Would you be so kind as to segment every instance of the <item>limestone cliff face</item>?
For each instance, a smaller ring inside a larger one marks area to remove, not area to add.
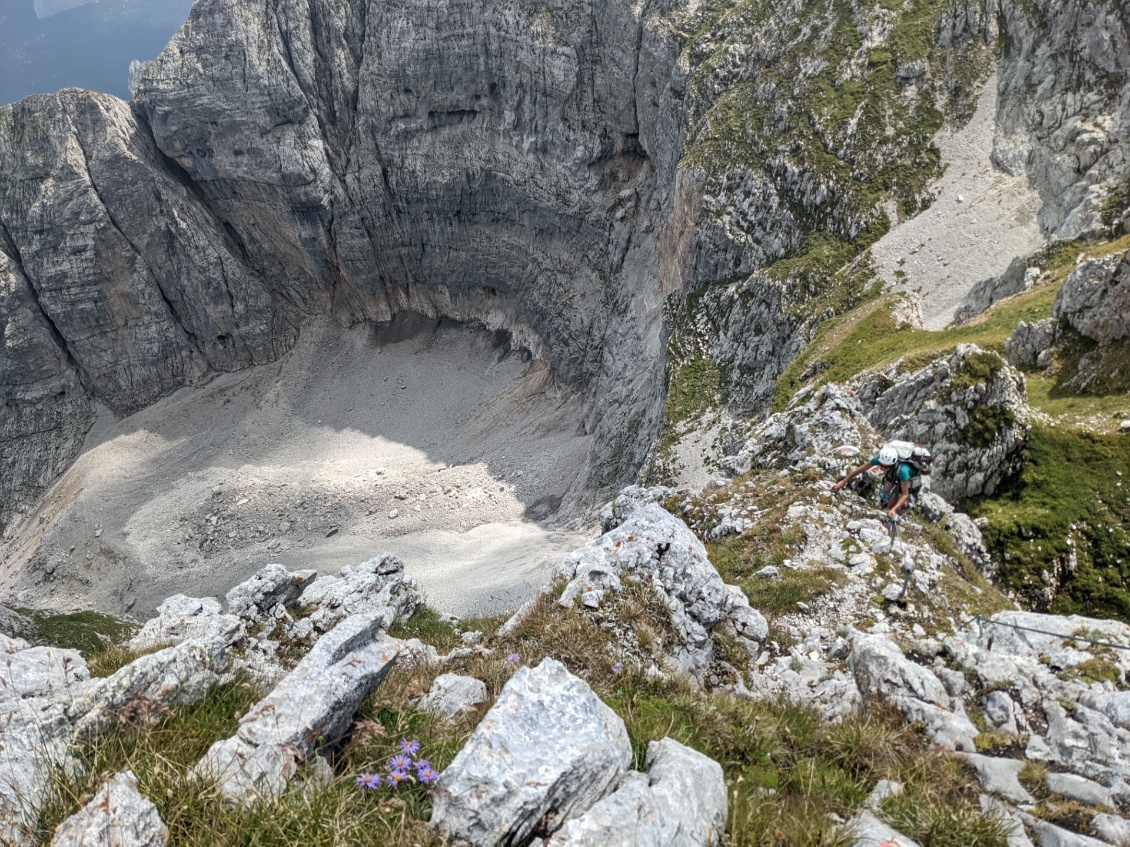
[[[1050,237],[1067,238],[1097,234],[1104,227],[1103,213],[1110,195],[1125,190],[1130,173],[1130,14],[1119,0],[1000,0],[999,10],[1005,32],[1001,65],[999,129],[994,157],[1003,168],[1028,175],[1045,203],[1038,220]]]
[[[1045,197],[1044,226],[1049,235],[1087,232],[1129,170],[1125,143],[1130,71],[1125,14],[1116,0],[954,0],[893,10],[852,0],[764,0],[690,6],[559,0],[545,2],[254,0],[197,0],[189,22],[141,76],[132,104],[79,90],[34,97],[0,111],[0,445],[0,526],[36,496],[74,457],[98,403],[126,414],[187,383],[275,358],[292,345],[304,316],[327,313],[340,323],[381,322],[408,310],[500,328],[586,397],[586,428],[595,435],[594,486],[626,481],[640,465],[661,421],[668,300],[679,291],[697,293],[670,313],[695,348],[721,366],[734,412],[757,415],[768,408],[776,379],[822,318],[850,304],[870,279],[859,254],[896,218],[922,208],[939,161],[929,139],[947,117],[963,118],[999,51],[1001,162],[1028,171]]]
[[[206,375],[274,359],[293,343],[302,316],[327,312],[343,324],[385,320],[408,310],[509,330],[517,345],[553,364],[558,379],[589,397],[588,425],[599,437],[596,485],[622,481],[637,468],[658,425],[663,370],[662,291],[658,243],[671,203],[681,146],[677,46],[626,3],[557,2],[551,5],[410,2],[402,4],[200,0],[183,30],[143,75],[133,104],[78,90],[29,99],[0,111],[0,271],[5,357],[0,368],[7,404],[0,426],[6,454],[0,525],[72,460],[98,401],[123,415]]]

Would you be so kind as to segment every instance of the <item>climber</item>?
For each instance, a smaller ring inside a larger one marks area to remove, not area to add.
[[[877,466],[884,471],[880,502],[888,511],[889,517],[897,517],[912,508],[922,483],[922,473],[928,473],[933,463],[928,451],[918,445],[901,442],[891,442],[885,444],[876,456],[854,469],[832,486],[832,491],[841,490],[855,477]]]

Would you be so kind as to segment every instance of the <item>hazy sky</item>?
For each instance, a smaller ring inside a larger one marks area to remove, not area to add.
[[[187,17],[194,0],[0,0],[0,104],[9,103],[33,93],[52,92],[64,87],[82,87],[110,93],[128,100],[128,66],[133,59],[149,60],[155,57]]]

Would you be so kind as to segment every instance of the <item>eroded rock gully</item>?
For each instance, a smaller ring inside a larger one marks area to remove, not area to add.
[[[802,73],[830,35],[785,40],[799,11],[783,1],[766,26],[745,32],[716,24],[694,45],[682,5],[556,0],[548,5],[294,0],[198,0],[187,24],[141,76],[132,103],[77,89],[30,98],[0,110],[0,377],[5,399],[0,415],[0,522],[10,533],[79,453],[100,409],[129,416],[186,386],[278,360],[327,315],[337,327],[389,324],[409,313],[506,332],[510,345],[549,367],[554,386],[577,397],[577,427],[588,440],[574,494],[627,482],[640,466],[660,426],[667,335],[664,308],[671,295],[739,275],[740,281],[710,289],[693,321],[705,334],[701,346],[735,375],[731,405],[742,414],[764,413],[777,376],[810,336],[813,324],[803,307],[815,278],[765,275],[764,267],[799,250],[814,232],[852,240],[882,216],[871,193],[813,170],[813,159],[775,141],[800,119],[786,115],[738,161],[725,138],[702,155],[717,103],[767,65],[741,63],[757,55]],[[1047,234],[1084,230],[1122,170],[1127,60],[1125,31],[1105,6],[963,1],[946,11],[935,34],[935,53],[1003,37],[998,118],[1010,141],[996,152],[1008,167],[1029,168],[1043,196],[1057,198],[1041,218]],[[818,127],[824,151],[867,174],[886,151],[830,126]],[[883,21],[852,0],[865,51],[845,59],[838,78],[851,79],[886,37]],[[1037,104],[1026,82],[1049,70],[1050,87]],[[786,103],[790,94],[775,83],[757,96]],[[1038,47],[1048,26],[1057,34],[1055,55]],[[931,70],[904,78],[899,85],[924,86]]]

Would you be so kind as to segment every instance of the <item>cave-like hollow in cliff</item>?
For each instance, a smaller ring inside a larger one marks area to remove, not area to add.
[[[546,580],[551,565],[580,543],[600,499],[633,478],[656,435],[662,413],[666,297],[681,285],[675,175],[682,145],[676,46],[626,2],[595,6],[546,37],[542,18],[476,2],[451,3],[440,20],[422,3],[202,0],[167,49],[144,72],[132,102],[74,88],[0,108],[0,374],[5,401],[0,417],[0,523],[4,528],[0,591],[20,605],[146,614],[169,594],[219,595],[269,561],[329,573],[387,551],[401,557],[438,609],[462,615],[512,608]]]

